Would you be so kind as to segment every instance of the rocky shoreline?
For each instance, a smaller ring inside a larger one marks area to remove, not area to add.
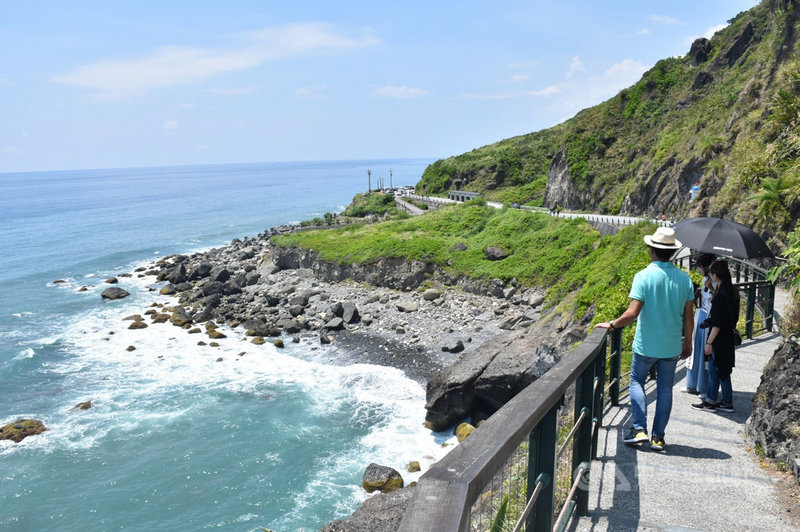
[[[433,264],[387,257],[365,264],[337,264],[322,260],[315,251],[274,245],[269,239],[295,229],[284,225],[251,238],[235,239],[228,245],[189,255],[172,255],[133,272],[141,278],[155,277],[154,290],[175,298],[175,305],[155,303],[142,314],[130,316],[129,328],[138,329],[169,322],[192,333],[205,333],[212,342],[237,333],[256,343],[293,341],[337,343],[352,361],[386,365],[404,370],[411,377],[427,384],[426,424],[435,431],[447,429],[468,416],[477,424],[552,366],[560,355],[585,337],[591,312],[578,322],[568,313],[560,314],[557,308],[544,309],[543,291],[495,279],[482,281],[450,276]]]
[[[585,337],[591,313],[576,323],[573,316],[552,308],[544,309],[544,291],[498,280],[479,281],[453,277],[429,263],[390,258],[359,265],[330,263],[321,259],[316,252],[294,247],[282,248],[270,242],[272,236],[292,231],[294,227],[278,227],[253,237],[233,240],[230,244],[202,252],[165,257],[128,275],[155,278],[151,289],[174,298],[175,303],[154,303],[142,313],[127,317],[131,329],[173,325],[206,337],[197,343],[214,345],[229,335],[239,335],[254,343],[272,342],[279,347],[289,341],[338,345],[347,358],[339,363],[367,363],[390,366],[427,385],[425,422],[433,431],[447,430],[468,417],[475,425],[493,413],[528,384],[546,372],[568,348]],[[393,523],[404,505],[397,505],[394,494],[385,494]],[[367,522],[384,518],[366,509],[356,515]],[[344,521],[331,526],[348,528]]]

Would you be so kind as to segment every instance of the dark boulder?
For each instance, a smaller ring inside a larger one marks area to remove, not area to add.
[[[509,253],[501,247],[495,246],[491,246],[484,249],[484,254],[486,259],[491,261],[495,261],[502,260],[508,257]]]
[[[188,280],[185,264],[183,262],[177,266],[169,270],[165,279],[174,285],[176,285],[185,282]]]
[[[371,463],[366,469],[362,479],[362,487],[369,493],[379,490],[384,493],[397,490],[404,487],[404,482],[399,472],[390,467],[377,464]]]
[[[330,330],[340,330],[344,329],[344,319],[336,317],[328,321],[324,326],[324,328]]]
[[[360,320],[360,316],[357,308],[355,303],[350,302],[346,302],[342,304],[343,313],[341,317],[345,323],[350,324],[356,323]]]
[[[212,269],[212,265],[207,262],[201,263],[189,273],[188,280],[191,281],[195,281],[203,279],[207,277],[210,273]]]
[[[226,287],[222,282],[216,281],[211,281],[205,283],[202,288],[202,293],[204,297],[215,295],[221,295],[225,294]]]
[[[464,350],[464,346],[462,341],[458,340],[456,343],[451,346],[444,346],[440,349],[445,352],[458,353]]]
[[[231,277],[231,273],[227,269],[223,268],[215,268],[211,271],[210,275],[213,280],[223,283],[227,282]]]
[[[702,37],[697,39],[692,43],[689,54],[691,65],[696,66],[704,62],[708,59],[708,55],[711,49],[711,42],[707,39]]]
[[[105,289],[101,293],[101,297],[104,299],[114,300],[123,298],[127,297],[131,294],[124,289],[117,287],[113,287]]]
[[[19,443],[26,437],[39,434],[47,430],[41,421],[33,419],[19,419],[0,428],[0,440],[10,440]]]

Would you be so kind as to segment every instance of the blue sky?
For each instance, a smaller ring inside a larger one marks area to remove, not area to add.
[[[552,126],[574,115],[578,110],[604,101],[631,84],[660,58],[686,54],[694,38],[710,35],[738,13],[759,3],[754,0],[502,1],[253,1],[7,1],[0,4],[0,172],[241,162],[423,157],[438,158],[456,155],[499,140]]]

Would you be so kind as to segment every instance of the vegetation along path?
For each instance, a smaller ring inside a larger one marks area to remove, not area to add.
[[[604,428],[599,429],[597,460],[592,463],[588,516],[573,520],[570,530],[800,530],[794,510],[789,511],[781,505],[776,483],[761,466],[744,432],[745,423],[751,412],[752,398],[758,386],[765,365],[781,343],[780,335],[769,333],[745,341],[736,351],[736,367],[732,375],[735,413],[711,413],[693,409],[690,404],[698,402],[698,397],[677,391],[684,385],[685,369],[680,369],[676,375],[673,407],[664,452],[652,451],[648,443],[639,447],[623,444],[623,434],[630,424],[629,403],[626,399],[606,412]],[[648,381],[649,416],[652,420],[655,397],[655,382]]]

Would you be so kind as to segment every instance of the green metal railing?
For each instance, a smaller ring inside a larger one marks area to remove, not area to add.
[[[519,448],[527,442],[528,454],[526,505],[521,515],[515,517],[515,530],[540,531],[564,530],[573,514],[588,515],[589,465],[597,452],[597,429],[602,426],[607,391],[613,404],[618,404],[620,390],[621,330],[607,331],[597,328],[570,355],[565,357],[546,373],[519,393],[479,427],[466,439],[421,477],[398,530],[413,532],[469,531],[473,505]],[[558,412],[571,385],[575,386],[574,425],[567,439],[572,441],[572,475],[570,492],[560,514],[555,516],[555,485],[557,461],[565,446],[557,451],[558,429]],[[607,368],[611,368],[608,389],[605,385]],[[607,356],[610,337],[611,353]]]
[[[748,339],[752,339],[754,334],[765,331],[772,331],[775,317],[775,284],[767,280],[768,271],[740,259],[729,257],[720,257],[727,261],[731,270],[731,275],[735,285],[739,291],[740,296],[745,302],[745,335]],[[694,254],[678,258],[675,262],[681,267],[689,269],[698,255]],[[760,323],[756,323],[755,314],[757,308],[763,317]]]

